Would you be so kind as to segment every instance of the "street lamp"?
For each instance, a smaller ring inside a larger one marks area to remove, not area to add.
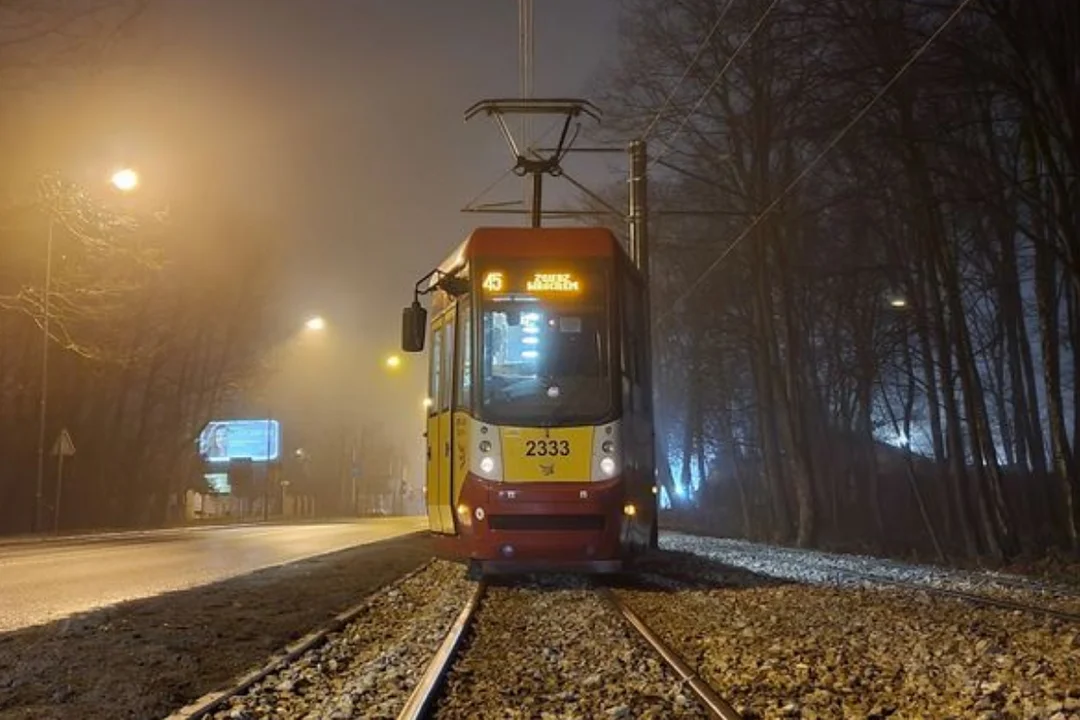
[[[34,532],[42,528],[43,491],[48,390],[48,360],[50,340],[51,324],[52,263],[56,218],[58,210],[59,195],[53,195],[49,209],[46,248],[46,262],[43,293],[42,347],[41,372],[41,389],[39,403],[39,418],[35,502],[33,522]],[[139,183],[138,173],[128,168],[119,170],[112,175],[111,182],[114,187],[124,192],[130,192],[136,189]]]
[[[130,192],[136,189],[141,181],[138,174],[134,169],[128,168],[124,168],[113,173],[110,180],[111,184],[117,189],[123,192]]]
[[[267,445],[266,478],[264,483],[263,504],[263,517],[264,521],[269,519],[269,485],[271,462],[270,458],[272,433],[273,414],[272,407],[267,407]],[[316,315],[309,318],[304,324],[304,329],[309,332],[322,332],[326,327],[326,322],[322,316]],[[302,457],[303,450],[298,448],[297,456]],[[281,510],[284,515],[284,499]],[[282,441],[279,437],[279,447]]]

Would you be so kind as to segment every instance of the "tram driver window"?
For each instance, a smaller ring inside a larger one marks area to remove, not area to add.
[[[611,406],[605,308],[574,306],[562,307],[533,303],[493,304],[483,314],[482,402],[485,413],[495,421],[523,421],[564,422],[589,420],[603,416]]]

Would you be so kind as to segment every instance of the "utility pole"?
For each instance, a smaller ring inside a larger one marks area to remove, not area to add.
[[[39,405],[39,415],[35,507],[33,522],[33,531],[38,531],[44,527],[42,515],[43,509],[43,497],[48,387],[48,358],[50,341],[51,297],[51,283],[54,227],[55,223],[53,211],[50,207],[47,236],[46,253],[46,263],[44,285],[42,335],[41,386]]]
[[[643,140],[638,139],[630,142],[628,150],[630,158],[629,169],[629,205],[628,209],[629,245],[631,258],[642,274],[647,289],[649,285],[648,211],[647,202],[647,147]]]

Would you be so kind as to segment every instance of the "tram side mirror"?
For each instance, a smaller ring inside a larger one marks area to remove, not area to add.
[[[411,306],[404,308],[402,318],[402,349],[406,352],[419,352],[423,350],[426,332],[427,316],[427,310],[415,299]]]

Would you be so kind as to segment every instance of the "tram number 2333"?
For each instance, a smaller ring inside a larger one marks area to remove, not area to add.
[[[570,456],[570,444],[568,440],[527,440],[525,443],[525,456]]]

